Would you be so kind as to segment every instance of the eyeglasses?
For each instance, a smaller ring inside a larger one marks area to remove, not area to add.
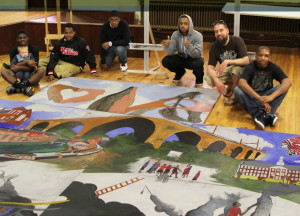
[[[219,21],[215,21],[212,25],[214,26],[218,24],[222,24],[227,25],[225,22],[226,21],[221,20],[217,20]]]

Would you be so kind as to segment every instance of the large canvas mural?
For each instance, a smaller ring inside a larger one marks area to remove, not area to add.
[[[165,86],[137,83],[122,82],[102,80],[78,78],[71,77],[62,79],[46,88],[41,92],[28,99],[29,102],[40,103],[54,105],[59,105],[107,112],[131,115],[141,115],[151,117],[162,118],[173,121],[192,123],[203,123],[207,117],[214,104],[219,96],[216,90],[209,89],[189,88],[170,86]]]
[[[246,216],[269,216],[296,215],[300,210],[300,176],[298,146],[299,135],[278,133],[205,125],[198,123],[189,124],[152,116],[132,115],[110,112],[104,112],[76,107],[28,102],[0,100],[2,109],[0,135],[0,183],[0,215],[79,216],[83,215],[108,216],[159,215],[174,216],[224,216],[238,206]]]

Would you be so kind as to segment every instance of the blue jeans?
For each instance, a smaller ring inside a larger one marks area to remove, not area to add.
[[[236,87],[234,91],[235,97],[240,104],[247,110],[248,110],[249,114],[254,118],[260,114],[264,111],[264,107],[260,104],[260,102],[240,89],[239,87]],[[271,113],[274,114],[280,105],[287,93],[285,93],[279,96],[269,103],[271,107]],[[259,95],[264,96],[272,94],[275,91],[281,86],[279,85],[276,86],[266,91],[261,92],[257,92]]]
[[[109,68],[111,66],[114,59],[117,55],[119,57],[119,61],[122,65],[123,64],[127,63],[128,59],[127,58],[127,51],[129,48],[129,46],[110,46],[106,51],[106,63]],[[101,62],[100,60],[100,64],[101,66]]]
[[[26,71],[20,71],[16,72],[15,76],[21,80],[23,82],[25,82],[29,80],[31,73],[32,72]]]

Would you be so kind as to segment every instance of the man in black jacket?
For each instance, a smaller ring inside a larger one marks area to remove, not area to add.
[[[83,69],[85,65],[85,62],[87,62],[90,68],[91,75],[95,77],[101,76],[96,70],[96,66],[95,57],[86,41],[82,38],[76,35],[76,26],[68,22],[64,27],[64,37],[57,42],[52,51],[49,58],[40,61],[40,65],[46,67],[46,74],[48,77],[47,81],[51,81],[57,78],[69,77],[76,74],[80,73]]]
[[[128,68],[127,61],[128,61],[127,56],[127,50],[129,49],[130,35],[130,31],[128,23],[125,21],[120,19],[119,12],[114,10],[110,14],[109,21],[103,24],[100,35],[100,42],[101,46],[100,51],[101,57],[100,64],[102,71],[107,71],[111,65],[115,57],[118,56],[120,64],[120,70],[125,72]]]
[[[37,63],[39,60],[39,49],[35,46],[29,43],[29,36],[27,31],[23,30],[19,30],[16,37],[17,45],[13,47],[10,51],[9,55],[11,62],[18,53],[18,46],[28,46],[29,53],[32,53],[34,60],[26,60],[17,64],[13,66],[10,66],[4,63],[5,70],[1,71],[1,74],[4,80],[11,84],[6,90],[7,94],[19,93],[23,93],[28,96],[32,96],[34,92],[33,86],[38,84],[40,80],[45,74],[45,70],[41,67],[37,67]],[[18,71],[31,71],[34,70],[31,75],[29,79],[25,83],[17,79],[15,75]]]

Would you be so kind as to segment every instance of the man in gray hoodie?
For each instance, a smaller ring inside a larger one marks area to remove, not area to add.
[[[204,60],[202,56],[203,42],[203,35],[194,29],[193,22],[190,16],[184,14],[179,17],[178,24],[178,31],[173,32],[172,36],[163,41],[162,43],[167,54],[162,61],[162,65],[166,68],[172,72],[176,74],[172,82],[179,82],[183,76],[187,79],[195,79],[196,85],[202,85],[203,81],[204,69],[203,71]],[[193,70],[191,72],[185,70],[187,69]]]

